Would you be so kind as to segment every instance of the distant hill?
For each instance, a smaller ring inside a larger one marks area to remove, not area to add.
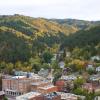
[[[32,55],[34,52],[39,53],[41,50],[43,53],[43,50],[54,45],[55,43],[59,44],[65,39],[67,35],[71,34],[77,31],[77,29],[73,27],[66,27],[55,22],[49,21],[47,19],[41,18],[34,18],[26,16],[18,15],[14,15],[12,16],[0,16],[0,60],[3,61],[11,62],[15,62],[19,60],[21,61],[25,61],[29,59]]]
[[[80,30],[81,30],[89,28],[100,25],[100,21],[88,21],[75,19],[49,19],[52,20],[54,22],[56,22],[62,25],[67,26],[69,25],[75,27]]]
[[[94,22],[71,19],[52,19],[38,18],[34,18],[27,16],[19,15],[15,14],[17,15],[9,16],[0,16],[0,61],[15,62],[19,60],[21,61],[25,61],[35,54],[36,54],[42,53],[46,49],[51,48],[55,49],[56,48],[60,45],[64,48],[67,47],[71,48],[76,46],[80,47],[93,44],[95,46],[99,44],[100,42],[100,25],[99,27],[100,21]]]
[[[26,16],[19,15],[16,15],[12,16],[1,16],[0,19],[0,26],[6,26],[6,27],[14,29],[23,33],[23,34],[30,35],[35,35],[33,36],[38,35],[40,36],[41,35],[43,36],[44,34],[51,35],[57,35],[57,33],[62,33],[66,35],[71,34],[69,33],[73,33],[77,31],[77,28],[70,26],[64,26],[56,22],[53,22],[48,20],[44,18],[34,18]]]
[[[66,38],[64,42],[62,44],[63,47],[69,47],[73,48],[78,47],[83,48],[87,46],[91,46],[94,47],[98,45],[100,45],[100,26],[97,26],[93,27],[87,30],[83,30],[76,32],[76,33],[71,35],[67,37]]]

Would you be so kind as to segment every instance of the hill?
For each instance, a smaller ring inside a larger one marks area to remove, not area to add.
[[[26,61],[31,57],[33,56],[41,53],[42,54],[45,50],[49,49],[53,52],[57,50],[58,50],[60,45],[62,49],[67,47],[70,48],[75,48],[76,46],[82,48],[85,46],[89,45],[93,45],[95,48],[100,42],[100,38],[99,40],[100,32],[100,27],[96,25],[99,25],[99,21],[97,22],[93,22],[77,20],[69,19],[65,20],[65,19],[60,20],[56,19],[35,18],[33,18],[28,16],[18,15],[9,16],[11,15],[8,16],[0,16],[0,61],[15,62],[19,60],[24,62],[25,61]],[[90,28],[91,26],[91,30]],[[80,30],[81,28],[81,32]]]
[[[88,21],[75,19],[49,19],[51,20],[65,26],[69,26],[68,25],[75,27],[80,30],[86,29],[96,26],[100,25],[100,21]]]
[[[67,26],[60,25],[59,23],[53,22],[43,18],[34,18],[26,16],[19,15],[16,15],[12,16],[1,16],[0,19],[0,26],[5,26],[9,28],[12,28],[23,33],[23,34],[30,35],[35,35],[33,36],[37,35],[41,36],[41,35],[43,36],[44,34],[51,35],[57,35],[57,33],[62,33],[66,35],[70,34],[68,33],[73,33],[77,31],[78,30],[74,27],[70,26],[67,27]]]
[[[100,37],[99,39],[100,35],[100,26],[96,26],[96,27],[91,28],[87,30],[83,30],[79,31],[74,34],[71,35],[66,38],[66,40],[65,40],[63,45],[71,47],[71,46],[74,47],[82,47],[86,46],[91,45],[95,46],[100,43]]]
[[[22,61],[26,61],[34,54],[36,54],[40,52],[43,52],[46,48],[51,47],[55,44],[60,44],[66,36],[73,33],[77,31],[77,29],[73,27],[67,27],[63,26],[58,23],[49,21],[47,19],[41,18],[34,18],[26,16],[18,15],[9,16],[11,15],[7,16],[0,16],[0,61],[15,62],[19,60]]]

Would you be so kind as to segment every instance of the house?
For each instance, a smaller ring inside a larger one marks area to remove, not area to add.
[[[86,70],[95,70],[94,66],[92,65],[94,64],[88,64],[86,68]]]
[[[54,61],[57,59],[57,54],[53,54],[53,56],[51,60]]]
[[[84,83],[82,87],[82,88],[87,90],[89,92],[96,92],[94,93],[99,92],[100,92],[100,85],[93,83]]]
[[[98,62],[100,60],[100,56],[96,55],[98,56],[95,56],[91,57],[92,62],[93,61],[97,60]]]
[[[64,61],[60,61],[62,62],[59,62],[59,66],[60,68],[64,68],[65,64]]]
[[[93,99],[96,100],[100,100],[100,96],[97,96]]]
[[[96,72],[100,72],[100,66],[96,68]]]
[[[77,78],[77,76],[73,75],[63,75],[62,74],[61,79],[66,80],[76,80]]]
[[[4,100],[3,99],[5,95],[4,91],[0,91],[0,100]]]
[[[100,84],[100,74],[94,74],[96,75],[91,75],[89,79],[90,81],[95,82],[99,82]]]
[[[94,91],[94,87],[93,87],[92,83],[84,83],[82,87],[84,89],[89,91],[87,92],[93,92]]]
[[[39,76],[46,77],[49,75],[49,70],[48,69],[44,69],[42,67],[38,73]]]

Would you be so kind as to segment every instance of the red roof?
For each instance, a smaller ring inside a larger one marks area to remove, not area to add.
[[[64,82],[65,83],[63,80],[59,80],[56,82],[56,86],[60,86],[58,85],[63,86],[64,86]]]

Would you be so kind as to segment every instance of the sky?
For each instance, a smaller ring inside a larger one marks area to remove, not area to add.
[[[53,18],[60,18],[58,19],[71,18],[87,20],[100,20],[100,0],[0,0],[0,15],[9,15],[18,14],[30,16],[34,17],[38,17]]]

